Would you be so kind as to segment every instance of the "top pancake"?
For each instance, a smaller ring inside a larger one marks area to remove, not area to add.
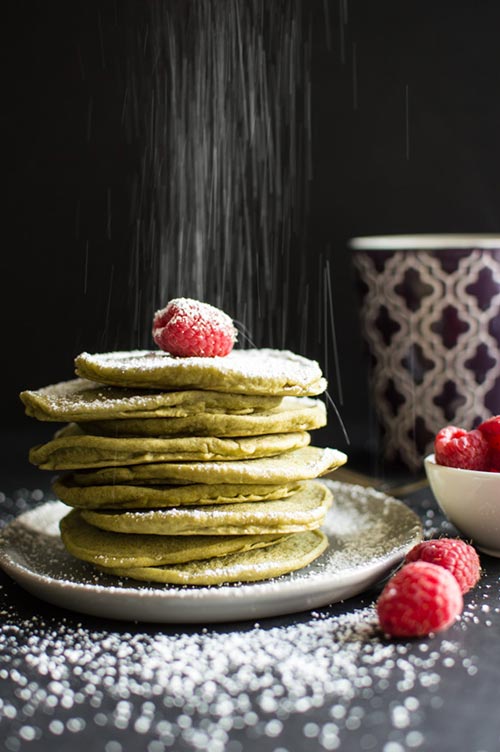
[[[318,363],[288,351],[281,351],[269,349],[250,349],[246,350],[234,350],[225,357],[174,357],[164,351],[136,351],[95,354],[83,353],[75,359],[76,375],[95,381],[116,386],[163,389],[199,389],[241,394],[285,396],[310,396],[322,393],[327,386]]]
[[[136,388],[132,393],[130,389],[103,385],[84,379],[74,379],[55,384],[36,390],[24,390],[20,395],[28,415],[42,421],[79,422],[103,420],[169,418],[180,419],[195,415],[206,414],[242,415],[274,409],[280,404],[282,398],[259,395],[233,394],[212,391],[190,390],[162,392]]]

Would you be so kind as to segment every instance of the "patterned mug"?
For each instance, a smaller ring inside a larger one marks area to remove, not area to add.
[[[452,424],[470,429],[489,416],[500,413],[500,236],[484,235],[433,235],[360,237],[350,240],[361,297],[361,323],[372,361],[371,376],[375,411],[382,430],[384,458],[389,461],[402,462],[413,471],[421,470],[424,456],[432,450],[434,436],[442,426]]]

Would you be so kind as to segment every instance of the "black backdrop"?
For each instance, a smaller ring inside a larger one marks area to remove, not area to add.
[[[313,175],[307,247],[312,259],[328,250],[333,271],[333,298],[343,391],[342,415],[351,439],[353,457],[372,437],[372,419],[347,240],[353,235],[425,232],[495,232],[499,230],[500,114],[500,4],[495,0],[424,0],[402,3],[397,0],[303,0],[313,19],[312,91]],[[142,145],[128,138],[122,115],[131,34],[144,17],[146,0],[105,0],[30,2],[19,0],[3,4],[3,95],[4,213],[1,270],[3,314],[2,421],[5,431],[4,467],[24,466],[26,446],[42,431],[25,418],[16,396],[21,388],[34,387],[71,377],[73,355],[84,349],[91,351],[127,345],[127,336],[119,325],[127,300],[128,255],[131,241],[130,192]],[[345,449],[343,434],[333,420],[323,439]],[[338,385],[332,384],[332,395],[339,402]]]

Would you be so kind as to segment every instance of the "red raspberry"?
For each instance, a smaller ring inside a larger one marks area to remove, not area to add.
[[[237,333],[231,318],[221,310],[211,305],[187,298],[178,298],[170,301],[165,308],[156,312],[153,324],[153,338],[158,347],[174,356],[187,357],[206,357],[225,356],[231,351],[236,340]]]
[[[486,439],[491,449],[500,450],[500,416],[495,416],[481,423],[478,427],[478,429]]]
[[[435,459],[438,464],[458,468],[476,470],[487,470],[489,463],[489,449],[488,442],[480,431],[476,429],[468,432],[464,429],[453,426],[447,426],[440,430],[435,439]]]
[[[478,583],[480,576],[480,561],[476,550],[470,545],[459,539],[452,539],[442,538],[435,540],[428,540],[414,546],[406,555],[405,562],[424,561],[444,567],[456,578],[462,593],[466,593]]]
[[[457,580],[446,568],[423,561],[416,561],[403,566],[387,583],[377,602],[377,611],[381,628],[386,634],[396,637],[413,637],[422,636],[448,628],[461,613],[463,606],[463,599]]]
[[[489,456],[489,461],[488,466],[486,469],[490,472],[500,472],[500,450],[490,449]]]

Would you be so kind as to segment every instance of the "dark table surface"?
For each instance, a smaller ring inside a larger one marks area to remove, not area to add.
[[[262,621],[199,626],[160,625],[99,619],[53,607],[28,594],[0,571],[0,747],[9,750],[100,750],[112,752],[138,748],[153,752],[180,750],[291,752],[295,750],[369,750],[388,752],[462,750],[466,752],[494,752],[500,749],[500,561],[482,554],[483,575],[478,586],[465,597],[465,608],[460,620],[444,633],[417,640],[388,640],[379,632],[373,604],[381,585],[357,597],[316,610]],[[440,514],[428,487],[407,494],[405,500],[422,518],[426,537],[457,534]],[[0,493],[0,519],[3,523],[46,498],[45,490],[31,486],[15,490],[6,480],[7,492]]]

